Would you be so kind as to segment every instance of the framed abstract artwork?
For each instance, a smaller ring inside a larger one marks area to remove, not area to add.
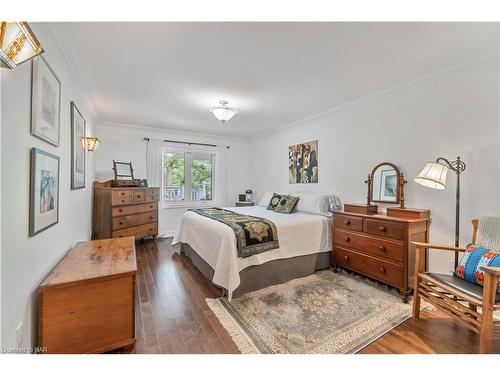
[[[31,134],[55,146],[59,146],[60,120],[61,83],[56,75],[43,56],[40,56],[33,59],[32,66],[31,119]]]
[[[85,147],[86,143],[85,139],[86,135],[86,122],[74,102],[72,101],[70,105],[71,119],[71,189],[80,189],[85,187]]]
[[[36,148],[31,148],[30,183],[30,208],[29,231],[29,236],[33,236],[58,223],[59,207],[59,157]]]
[[[289,147],[289,184],[304,183],[318,183],[318,140],[294,145]]]

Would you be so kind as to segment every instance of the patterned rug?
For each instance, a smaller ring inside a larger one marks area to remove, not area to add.
[[[303,278],[296,279],[284,284],[273,286],[238,297],[229,302],[226,298],[210,299],[205,301],[231,336],[240,351],[244,353],[318,354],[339,353],[355,353],[406,320],[411,316],[411,304],[404,304],[396,291],[357,276],[325,270]]]

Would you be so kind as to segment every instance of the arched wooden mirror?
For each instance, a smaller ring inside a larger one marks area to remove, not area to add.
[[[397,166],[388,162],[384,162],[375,166],[365,182],[368,184],[367,204],[370,206],[371,202],[392,203],[400,204],[400,208],[404,208],[404,184],[407,182]]]

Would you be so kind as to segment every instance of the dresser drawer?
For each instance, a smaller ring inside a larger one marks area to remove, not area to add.
[[[113,231],[112,236],[113,238],[118,237],[124,237],[133,236],[138,239],[149,236],[157,236],[157,223],[156,222],[137,226],[128,228],[123,230]]]
[[[397,287],[401,287],[403,284],[403,267],[371,256],[362,254],[354,251],[338,247],[334,248],[334,256],[336,264],[352,270],[357,271],[367,276]]]
[[[156,222],[158,218],[158,214],[157,211],[149,211],[151,212],[142,213],[134,215],[131,215],[116,217],[113,218],[113,230],[118,230],[147,223]]]
[[[112,205],[114,206],[127,204],[131,204],[132,202],[132,191],[128,190],[115,190],[111,192],[112,194]]]
[[[146,201],[149,202],[154,202],[159,201],[159,189],[155,188],[151,188],[146,190]]]
[[[365,232],[376,235],[381,236],[392,238],[400,240],[404,240],[405,234],[405,224],[401,223],[370,219],[365,219]]]
[[[335,215],[334,218],[334,227],[337,228],[341,228],[348,229],[356,231],[362,231],[363,229],[363,219],[361,218],[351,216],[343,215]]]
[[[113,207],[112,210],[112,216],[114,217],[121,216],[132,215],[145,212],[153,211],[157,211],[157,204],[156,202],[154,203],[149,203],[132,205],[128,206],[118,207]]]
[[[132,199],[134,203],[137,202],[145,202],[146,200],[146,191],[144,190],[135,190],[131,193],[133,194],[133,198]]]
[[[336,229],[335,228],[334,237],[335,243],[339,245],[354,248],[368,254],[398,262],[403,262],[404,254],[403,243],[381,239],[377,238]]]

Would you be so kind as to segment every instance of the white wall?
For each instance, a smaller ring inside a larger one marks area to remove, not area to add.
[[[56,147],[30,135],[30,107],[31,63],[26,63],[13,70],[2,70],[1,91],[1,116],[2,128],[1,151],[1,188],[2,192],[1,201],[2,206],[1,217],[1,276],[2,302],[1,319],[3,348],[16,348],[16,327],[23,322],[23,347],[29,347],[36,344],[37,287],[54,266],[77,241],[90,239],[91,211],[91,185],[95,177],[93,155],[87,153],[86,176],[86,189],[70,191],[70,166],[71,160],[70,137],[70,101],[74,100],[88,124],[87,131],[89,135],[93,134],[94,122],[85,103],[84,95],[78,81],[69,68],[51,33],[44,25],[36,24],[31,26],[45,49],[45,56],[62,82],[60,146]],[[59,212],[59,223],[32,238],[28,237],[30,151],[31,147],[37,147],[60,157]]]
[[[146,178],[146,143],[143,139],[147,137],[153,139],[165,139],[213,144],[217,144],[217,149],[223,157],[223,163],[217,162],[216,168],[224,168],[224,176],[220,182],[224,189],[217,204],[223,206],[234,206],[239,194],[252,187],[253,180],[249,172],[250,165],[248,143],[242,139],[220,137],[187,132],[164,130],[120,124],[112,124],[102,123],[97,128],[97,134],[101,141],[101,145],[96,153],[96,176],[99,181],[105,181],[113,178],[112,161],[131,161],[134,169],[134,178]],[[185,211],[187,207],[175,208],[170,207],[161,209],[163,220],[163,231],[167,235],[173,235],[176,231],[180,222],[180,218]],[[214,120],[214,126],[221,126],[221,125]]]
[[[264,136],[251,142],[252,177],[257,200],[267,190],[282,191],[312,190],[336,193],[344,203],[365,203],[366,195],[365,177],[378,162],[389,161],[401,167],[408,180],[405,190],[407,206],[432,209],[431,240],[439,242],[452,244],[454,239],[455,197],[455,175],[449,174],[449,187],[443,191],[429,189],[415,183],[413,179],[427,162],[441,156],[452,159],[460,155],[468,166],[462,177],[462,190],[461,237],[463,244],[469,239],[471,230],[470,219],[484,215],[500,215],[499,141],[498,114],[499,98],[498,59],[475,66],[465,67],[460,71],[447,72],[404,89],[372,98]],[[288,146],[294,144],[319,139],[319,183],[307,185],[289,185],[288,180]],[[431,254],[431,269],[447,272],[450,267],[447,255]]]

